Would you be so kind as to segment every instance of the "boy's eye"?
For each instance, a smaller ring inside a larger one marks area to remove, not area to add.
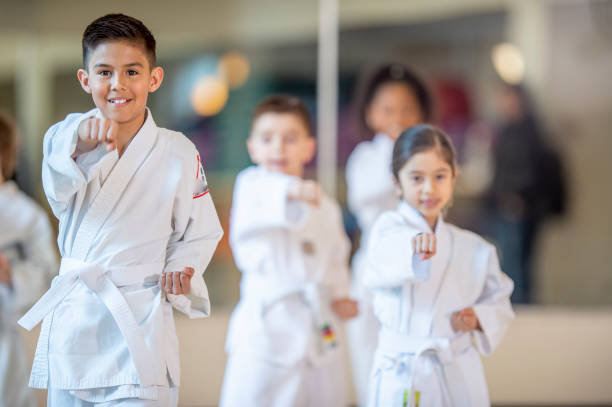
[[[103,70],[98,72],[98,75],[103,76],[110,76],[111,72],[108,70]]]
[[[420,182],[422,179],[422,177],[420,176],[414,176],[411,178],[413,182]]]
[[[439,174],[435,177],[439,180],[442,180],[446,178],[446,174]]]
[[[138,72],[134,70],[128,70],[127,73],[128,76],[133,76],[138,74]]]

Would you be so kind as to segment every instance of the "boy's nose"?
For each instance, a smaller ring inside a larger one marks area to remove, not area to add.
[[[112,89],[124,89],[124,87],[122,75],[116,74],[118,75],[114,75],[113,79],[111,82]]]

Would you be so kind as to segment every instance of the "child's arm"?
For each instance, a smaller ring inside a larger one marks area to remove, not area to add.
[[[324,245],[330,247],[331,258],[329,263],[325,270],[325,274],[322,283],[328,289],[331,294],[331,308],[338,318],[346,320],[356,317],[358,314],[358,302],[350,298],[350,273],[349,269],[350,241],[346,235],[342,221],[342,216],[341,211],[338,205],[328,200],[321,203],[322,209],[329,215],[327,224],[321,226],[326,230],[320,237],[323,241]]]
[[[514,287],[513,281],[501,271],[497,255],[495,248],[492,245],[489,249],[489,256],[487,265],[488,271],[483,291],[473,308],[474,313],[480,328],[473,331],[476,343],[480,352],[485,355],[491,354],[501,341],[510,323],[514,318],[514,313],[511,306],[510,297]]]
[[[178,280],[181,284],[181,289],[189,288],[189,294],[179,295],[168,293],[167,297],[174,307],[193,318],[209,316],[210,310],[210,303],[207,289],[203,278],[203,274],[211,259],[223,233],[206,181],[195,147],[190,144],[191,161],[186,160],[188,164],[183,168],[182,179],[189,180],[180,184],[178,188],[172,222],[174,226],[167,248],[165,272],[167,277],[169,272],[179,272]],[[188,275],[188,268],[194,269],[194,273],[189,283],[189,287],[183,287],[183,281]],[[171,280],[174,288],[178,277],[173,273]],[[165,282],[168,288],[168,278]]]
[[[257,234],[272,230],[297,228],[304,223],[308,215],[308,209],[307,202],[318,202],[318,190],[313,187],[302,188],[302,183],[307,183],[298,178],[276,173],[269,172],[259,167],[251,167],[242,171],[237,177],[234,189],[231,219],[230,241],[234,244],[250,239],[253,234]]]
[[[44,190],[50,205],[55,215],[59,218],[68,207],[78,191],[82,190],[92,178],[95,172],[90,170],[98,164],[106,153],[105,148],[95,148],[89,151],[76,151],[79,143],[79,127],[84,120],[95,115],[96,109],[83,114],[69,114],[64,121],[54,124],[45,134],[43,144],[42,178]]]
[[[372,289],[398,287],[407,282],[415,282],[426,281],[429,277],[429,269],[430,263],[428,259],[434,255],[436,250],[436,242],[435,235],[427,233],[422,233],[418,230],[406,224],[401,215],[389,211],[380,216],[373,228],[367,252],[367,266],[364,278],[364,285]]]

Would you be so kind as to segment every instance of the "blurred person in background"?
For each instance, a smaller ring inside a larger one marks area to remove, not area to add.
[[[21,337],[17,324],[17,317],[24,312],[48,289],[50,282],[57,269],[57,256],[53,241],[51,228],[47,215],[43,209],[17,187],[16,183],[12,180],[16,164],[17,150],[17,133],[13,122],[6,116],[0,113],[0,310],[0,407],[23,407],[36,405],[33,393],[28,387],[27,376],[29,369],[29,362],[24,351]]]
[[[285,95],[273,95],[259,103],[253,114],[251,133],[247,141],[248,152],[255,165],[242,170],[236,179],[230,223],[230,241],[236,264],[242,273],[240,301],[231,317],[226,347],[228,359],[220,401],[220,407],[283,407],[287,406],[342,407],[348,404],[345,390],[347,374],[340,334],[343,321],[357,315],[357,303],[349,298],[349,243],[343,227],[340,206],[324,193],[317,182],[304,179],[304,166],[314,158],[316,144],[308,111],[297,97]]]
[[[352,262],[352,278],[351,289],[353,297],[359,300],[360,315],[348,324],[349,346],[354,384],[359,405],[366,405],[368,382],[377,341],[379,323],[373,313],[370,294],[363,286],[362,282],[364,270],[365,251],[371,226],[382,212],[396,209],[399,201],[394,186],[391,170],[391,160],[393,144],[403,130],[432,119],[432,103],[430,94],[423,80],[405,65],[394,63],[382,65],[376,68],[359,87],[360,94],[359,121],[374,137],[370,140],[360,142],[350,155],[346,167],[348,209],[356,216],[361,233],[360,249],[355,255]]]
[[[486,227],[500,249],[502,269],[514,280],[515,288],[512,298],[513,303],[528,303],[532,301],[532,269],[533,253],[542,222],[552,215],[563,215],[566,205],[566,184],[563,170],[559,155],[549,143],[543,133],[525,88],[520,85],[511,85],[502,83],[496,94],[500,121],[496,130],[492,147],[493,169],[493,178],[486,196],[486,205],[491,217]]]

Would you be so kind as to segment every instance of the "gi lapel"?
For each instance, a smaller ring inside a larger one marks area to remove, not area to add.
[[[108,217],[122,195],[124,190],[152,149],[157,139],[157,127],[150,113],[147,108],[147,117],[143,125],[114,167],[87,211],[76,234],[71,257],[85,260],[93,241],[104,222]]]

